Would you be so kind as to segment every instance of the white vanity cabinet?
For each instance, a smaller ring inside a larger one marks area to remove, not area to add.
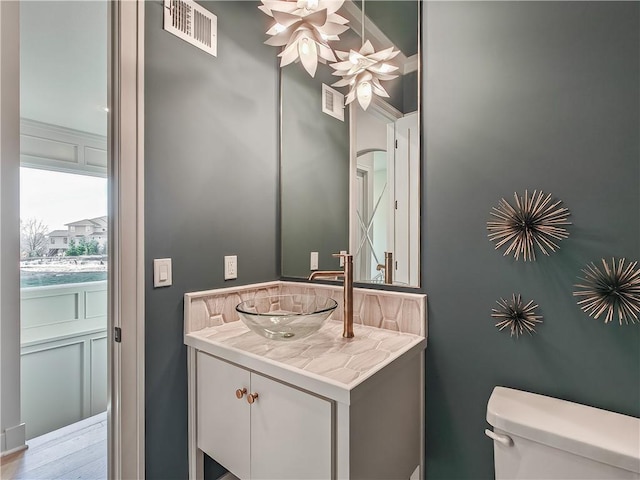
[[[196,361],[197,379],[197,421],[196,425],[197,447],[210,456],[241,479],[328,479],[332,477],[332,402],[328,400],[300,390],[202,352],[198,352]]]
[[[354,324],[354,338],[343,338],[343,322],[329,318],[320,330],[305,338],[287,341],[266,339],[249,330],[237,317],[235,306],[242,300],[262,296],[302,293],[339,297],[343,291],[340,286],[275,281],[185,294],[184,342],[187,347],[188,377],[188,451],[190,480],[202,480],[205,455],[209,456],[242,480],[292,479],[301,480],[361,480],[418,479],[424,476],[424,440],[425,350],[427,342],[426,295],[354,288],[354,305],[363,324]]]

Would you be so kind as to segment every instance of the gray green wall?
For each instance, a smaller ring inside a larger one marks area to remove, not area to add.
[[[218,16],[218,57],[213,57],[162,30],[162,1],[145,2],[145,208],[146,320],[145,324],[146,456],[146,479],[187,479],[187,386],[186,349],[183,345],[183,296],[186,292],[277,279],[277,243],[278,85],[276,59],[272,47],[263,45],[267,17],[257,9],[258,2],[201,2]],[[152,259],[165,257],[173,258],[173,286],[157,289],[152,286]],[[238,254],[238,281],[223,282],[223,255]],[[215,478],[220,471],[210,461],[208,478]]]
[[[426,394],[427,470],[428,479],[493,478],[492,442],[484,436],[486,403],[495,385],[518,388],[640,417],[640,328],[596,321],[580,312],[571,293],[583,264],[612,256],[640,260],[640,73],[639,2],[428,2],[423,13],[425,49],[424,105],[425,135],[423,220],[424,290],[428,293],[429,323]],[[486,223],[491,207],[525,189],[551,192],[571,210],[571,235],[556,254],[526,264],[502,256],[487,239]],[[516,339],[497,331],[490,315],[497,299],[517,292],[539,304],[544,320],[535,336]]]
[[[511,386],[640,417],[640,327],[605,325],[580,313],[571,294],[583,264],[614,255],[640,260],[639,2],[429,2],[424,4],[424,49],[423,290],[429,294],[429,343],[427,351],[427,474],[429,478],[492,478],[492,444],[483,434],[486,403],[494,385]],[[186,355],[182,342],[182,293],[223,286],[222,255],[239,254],[239,284],[275,279],[278,274],[277,187],[278,142],[277,61],[272,48],[262,45],[269,19],[256,9],[258,2],[206,2],[219,21],[219,55],[215,59],[163,31],[161,2],[146,2],[145,117],[146,380],[146,466],[148,479],[184,479],[187,475]],[[489,212],[499,199],[528,188],[554,193],[572,212],[571,236],[557,253],[527,265],[501,256],[485,236]],[[498,298],[516,292],[536,301],[545,320],[534,337],[515,340],[494,328],[490,313]],[[174,259],[174,286],[162,289],[152,289],[152,259],[167,256]],[[207,478],[214,478],[219,470],[209,461]]]

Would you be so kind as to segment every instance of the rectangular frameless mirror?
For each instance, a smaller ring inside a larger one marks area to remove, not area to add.
[[[419,287],[420,179],[420,10],[420,2],[416,0],[369,0],[365,2],[364,31],[361,3],[346,0],[338,13],[349,20],[350,29],[329,45],[336,51],[360,50],[364,39],[370,41],[376,51],[393,46],[401,52],[389,62],[398,67],[397,78],[381,82],[390,97],[375,96],[365,111],[356,100],[342,108],[348,87],[330,87],[339,79],[329,65],[319,63],[315,76],[311,78],[298,62],[281,68],[281,151],[280,160],[282,277],[309,277],[311,252],[318,252],[318,269],[339,269],[338,260],[330,254],[345,250],[354,255],[354,281]]]

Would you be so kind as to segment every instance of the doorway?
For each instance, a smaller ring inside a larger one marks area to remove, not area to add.
[[[107,12],[108,52],[108,93],[108,154],[109,202],[108,241],[109,247],[108,310],[105,340],[107,348],[107,374],[108,478],[144,478],[144,357],[143,252],[140,246],[143,232],[141,167],[143,153],[139,140],[143,136],[141,117],[143,76],[137,72],[142,64],[144,2],[104,2]],[[20,60],[16,46],[20,43],[20,11],[23,4],[71,4],[77,6],[95,2],[0,2],[0,155],[0,217],[0,330],[2,366],[0,377],[2,412],[0,416],[0,454],[4,471],[5,460],[21,453],[25,447],[25,423],[21,422],[20,401],[20,305],[19,272],[16,261],[19,254],[19,234],[20,120]],[[95,151],[85,150],[85,167],[95,167]],[[65,166],[64,148],[52,159]],[[116,327],[122,332],[120,344],[114,341],[113,333]],[[53,76],[47,73],[38,80],[44,83],[53,81]],[[104,105],[95,109],[105,115]],[[66,38],[68,32],[62,31],[57,36]],[[53,63],[51,74],[59,68]],[[80,151],[72,146],[69,150]]]
[[[44,438],[59,437],[56,431],[63,428],[78,430],[72,424],[107,412],[107,335],[108,275],[107,156],[108,7],[106,2],[33,1],[20,3],[20,258],[21,306],[20,312],[21,417],[30,451],[26,454],[33,459]],[[94,469],[92,479],[107,478],[107,429],[102,427],[92,443],[94,458],[87,458],[88,450],[79,447],[65,450],[64,457],[83,456],[89,464],[95,460],[102,470]],[[46,475],[63,477],[71,474],[79,462],[68,462],[68,471],[53,471],[47,462],[37,468]],[[57,461],[56,455],[49,455],[52,464]]]

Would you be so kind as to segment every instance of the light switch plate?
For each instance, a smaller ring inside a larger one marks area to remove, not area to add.
[[[310,270],[318,270],[319,266],[319,256],[318,252],[311,252],[310,257]]]
[[[345,261],[343,256],[339,257],[339,265],[340,267],[344,267],[344,263]],[[340,253],[342,255],[349,253],[345,250],[341,250]]]
[[[162,259],[154,259],[154,287],[164,287],[172,285],[172,262],[171,258],[164,258]]]
[[[237,255],[231,256],[224,256],[224,279],[226,280],[237,279]]]

